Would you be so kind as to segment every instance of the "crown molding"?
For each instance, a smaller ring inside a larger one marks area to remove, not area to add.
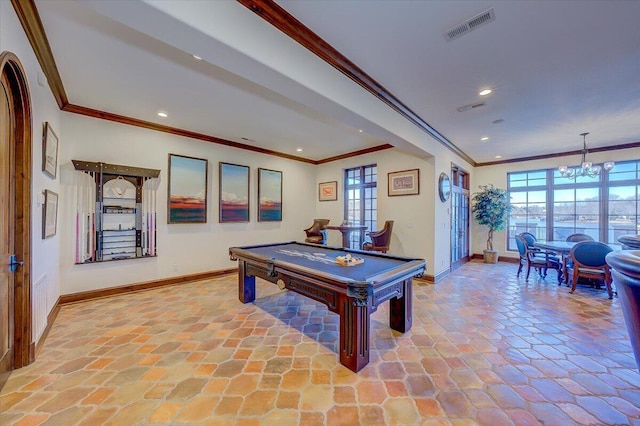
[[[521,162],[539,160],[543,160],[551,158],[555,158],[569,156],[578,155],[582,154],[582,150],[571,151],[525,157],[480,163],[476,163],[476,167],[492,166],[496,165]],[[634,148],[640,148],[640,141],[631,143],[595,148],[589,148],[588,153],[604,152]]]

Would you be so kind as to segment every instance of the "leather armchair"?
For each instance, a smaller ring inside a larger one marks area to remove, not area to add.
[[[313,224],[308,228],[303,230],[306,234],[305,242],[316,244],[326,245],[327,237],[327,232],[324,228],[327,226],[330,221],[329,219],[314,219]]]
[[[371,243],[365,243],[363,246],[363,250],[372,251],[378,251],[383,253],[387,253],[390,245],[394,221],[388,220],[380,231],[369,232],[368,235],[371,239]]]

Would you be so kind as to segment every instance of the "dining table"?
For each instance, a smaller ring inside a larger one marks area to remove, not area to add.
[[[578,242],[558,241],[535,241],[533,246],[541,249],[556,253],[562,257],[562,273],[559,284],[563,282],[569,282],[568,277],[568,268],[567,266],[571,250]],[[614,250],[620,250],[622,247],[618,244],[606,243]]]

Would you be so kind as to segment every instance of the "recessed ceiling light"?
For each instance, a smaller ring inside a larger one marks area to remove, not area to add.
[[[493,92],[492,91],[491,89],[485,89],[479,92],[480,97],[481,96],[485,96]]]
[[[163,118],[167,118],[168,117],[168,113],[163,111],[159,111],[158,110],[157,115]]]
[[[297,148],[296,150],[297,152],[301,152],[304,150],[301,148]]]
[[[503,157],[500,155],[495,156],[496,159],[499,159]]]
[[[487,136],[483,137],[482,136],[481,141],[485,141],[489,140],[489,137],[485,137]]]
[[[361,133],[364,131],[362,129],[358,129],[358,132]]]
[[[194,59],[198,60],[202,60],[202,57],[198,56],[194,54],[192,55]]]

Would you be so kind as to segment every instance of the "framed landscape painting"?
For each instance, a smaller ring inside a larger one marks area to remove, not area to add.
[[[219,162],[219,198],[219,222],[223,223],[244,222],[249,222],[249,180],[250,168],[247,166]]]
[[[266,169],[258,168],[258,221],[282,221],[282,172]]]
[[[411,170],[407,170],[388,173],[388,196],[415,195],[419,195],[419,169],[413,169]]]
[[[168,204],[168,224],[185,223],[206,223],[207,219],[207,176],[208,162],[206,159],[202,159],[172,154],[169,154]]]

